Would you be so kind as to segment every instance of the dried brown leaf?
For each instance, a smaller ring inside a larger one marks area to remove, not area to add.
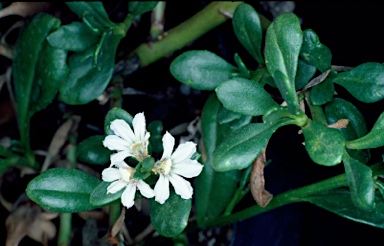
[[[55,224],[48,220],[36,219],[29,228],[27,232],[27,235],[34,240],[43,244],[44,245],[48,245],[48,240],[52,239],[55,237],[56,233],[56,229]]]
[[[0,18],[10,15],[18,15],[24,17],[26,17],[31,16],[40,12],[42,12],[46,11],[51,7],[52,3],[53,2],[15,2],[13,3],[7,7],[1,10],[0,11]]]
[[[266,190],[265,189],[264,168],[266,161],[266,155],[265,157],[266,148],[264,148],[262,152],[261,152],[253,163],[252,172],[251,171],[250,182],[250,188],[252,195],[256,202],[260,207],[265,207],[270,202],[273,197],[273,195]]]
[[[318,76],[314,78],[304,87],[302,91],[305,91],[314,86],[319,84],[324,81],[327,77],[331,70],[329,69]]]
[[[335,128],[339,129],[342,128],[346,128],[349,123],[349,120],[347,119],[341,119],[339,120],[333,124],[327,126],[330,128]]]
[[[124,223],[125,215],[125,209],[123,206],[121,213],[119,217],[113,226],[111,230],[111,236],[114,237],[120,232],[122,227]]]

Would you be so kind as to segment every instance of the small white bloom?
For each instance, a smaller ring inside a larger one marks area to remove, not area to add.
[[[168,199],[170,194],[169,187],[169,183],[170,181],[176,193],[184,199],[190,199],[193,193],[193,189],[190,183],[181,177],[182,176],[188,178],[197,176],[201,173],[203,166],[195,160],[190,159],[196,151],[196,144],[192,142],[187,142],[179,145],[177,149],[172,153],[174,146],[175,139],[172,135],[166,132],[162,139],[164,150],[161,160],[155,163],[154,171],[159,174],[159,179],[154,187],[155,197],[156,201],[162,204]]]
[[[104,169],[102,173],[102,180],[106,182],[113,182],[107,188],[107,194],[111,193],[115,193],[119,191],[124,188],[126,188],[122,194],[121,199],[123,205],[128,208],[132,207],[134,204],[134,199],[137,188],[144,197],[151,198],[155,196],[153,189],[146,183],[142,180],[137,180],[133,178],[133,176],[135,169],[131,167],[124,162],[115,163],[116,168],[112,167]]]
[[[139,161],[141,161],[147,157],[148,157],[148,141],[150,134],[146,129],[146,125],[145,120],[144,113],[139,113],[134,116],[132,123],[134,131],[133,132],[131,128],[125,121],[121,119],[117,119],[111,122],[110,128],[116,135],[107,135],[102,144],[106,147],[111,150],[115,150],[118,152],[111,155],[110,159],[111,161],[111,166],[117,163],[123,162],[125,158],[130,156],[134,157]]]

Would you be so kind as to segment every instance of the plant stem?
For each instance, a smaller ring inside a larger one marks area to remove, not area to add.
[[[121,212],[120,202],[118,201],[119,202],[114,202],[114,203],[110,205],[109,220],[109,224],[111,228],[115,223],[119,217]]]
[[[149,43],[143,43],[132,52],[128,57],[132,57],[137,54],[140,60],[141,67],[144,67],[173,52],[182,48],[224,22],[229,18],[218,11],[233,13],[237,6],[243,2],[212,2],[205,7],[205,8],[184,22],[172,29],[168,31],[166,36],[162,39],[156,42],[148,44]]]
[[[65,246],[70,245],[70,241],[72,224],[72,213],[61,213],[60,216],[60,226],[58,238],[58,245],[61,246]]]
[[[265,208],[255,205],[239,212],[233,214],[220,217],[206,223],[201,226],[206,227],[217,227],[222,226],[233,223],[238,221],[247,219],[260,214],[271,210],[291,203],[298,202],[302,201],[302,198],[322,192],[345,186],[347,186],[346,181],[346,174],[342,174],[310,185],[309,185],[293,190],[285,192],[275,197]],[[384,163],[378,163],[370,167],[373,172],[373,176],[379,175],[384,173]]]

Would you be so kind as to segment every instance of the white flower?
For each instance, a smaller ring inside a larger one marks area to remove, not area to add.
[[[170,181],[176,193],[184,199],[190,199],[193,193],[193,189],[190,183],[181,177],[182,176],[188,178],[197,176],[201,173],[203,166],[195,160],[190,159],[196,151],[196,144],[192,142],[188,142],[179,145],[177,149],[172,153],[174,146],[175,138],[171,135],[167,131],[163,137],[163,143],[164,151],[161,160],[155,163],[154,171],[159,174],[159,178],[154,188],[155,196],[156,201],[162,204],[169,198],[170,193],[169,186]]]
[[[107,194],[111,193],[115,193],[119,191],[124,188],[126,188],[122,194],[121,199],[123,205],[128,208],[132,207],[134,204],[134,199],[137,188],[144,197],[151,198],[155,196],[153,189],[146,183],[142,180],[137,180],[133,178],[134,171],[136,170],[123,162],[119,163],[115,163],[116,168],[112,167],[104,169],[102,173],[102,180],[106,182],[113,182],[107,188]]]
[[[150,134],[146,129],[146,125],[145,120],[144,113],[137,113],[133,119],[132,123],[134,131],[133,132],[131,128],[125,121],[121,119],[117,119],[111,122],[110,128],[116,135],[107,135],[102,144],[109,149],[119,151],[116,153],[111,155],[110,159],[111,161],[111,166],[117,163],[123,162],[125,158],[130,156],[134,157],[139,161],[141,161],[147,157],[148,157],[148,141]]]

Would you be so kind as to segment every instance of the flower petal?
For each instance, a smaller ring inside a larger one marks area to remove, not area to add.
[[[123,161],[121,162],[117,162],[113,164],[110,165],[112,166],[116,166],[118,168],[133,168],[131,167]]]
[[[173,166],[172,168],[172,172],[178,174],[187,178],[190,178],[198,176],[201,172],[203,168],[203,165],[202,165],[198,162],[195,160],[191,160],[190,159],[183,161],[183,162]]]
[[[115,135],[108,135],[103,141],[103,145],[107,148],[111,150],[115,150],[120,151],[129,149],[130,146],[128,142],[121,138]]]
[[[130,183],[131,184],[128,184],[125,190],[122,195],[121,200],[123,205],[127,208],[129,208],[133,206],[134,204],[134,199],[136,191],[136,185],[134,185]]]
[[[121,178],[119,171],[117,168],[107,168],[102,171],[102,180],[106,182],[111,182],[117,180]]]
[[[155,197],[155,201],[159,202],[160,204],[164,204],[164,202],[168,199],[170,194],[169,187],[169,180],[162,174],[160,174],[160,176],[154,188]]]
[[[174,147],[175,141],[174,137],[167,131],[164,135],[162,139],[164,152],[163,153],[161,160],[163,160],[169,158],[170,158],[171,155]]]
[[[187,143],[180,144],[174,152],[171,157],[171,159],[175,165],[182,162],[187,159],[190,159],[192,156],[196,151],[196,144],[192,142],[185,142]]]
[[[116,165],[116,163],[118,163],[123,162],[125,158],[129,156],[133,156],[132,152],[129,150],[124,150],[126,151],[121,151],[117,153],[113,154],[110,156],[110,160],[112,165]]]
[[[139,113],[135,115],[132,122],[133,127],[135,136],[136,136],[136,140],[141,141],[145,140],[144,139],[145,134],[146,130],[146,125],[144,113]]]
[[[182,178],[176,174],[170,173],[169,177],[168,175],[169,180],[173,186],[176,193],[176,194],[180,195],[183,199],[192,199],[193,189],[190,183],[186,180]]]
[[[107,194],[111,193],[115,193],[119,191],[127,185],[127,183],[122,180],[119,180],[112,183],[112,184],[107,187]]]
[[[136,142],[136,137],[128,123],[121,119],[117,119],[113,121],[112,120],[110,127],[113,132],[118,136],[122,138],[127,141],[130,146]]]
[[[137,180],[137,187],[140,191],[140,192],[144,197],[151,198],[155,196],[154,190],[146,183],[145,182],[141,180]]]

